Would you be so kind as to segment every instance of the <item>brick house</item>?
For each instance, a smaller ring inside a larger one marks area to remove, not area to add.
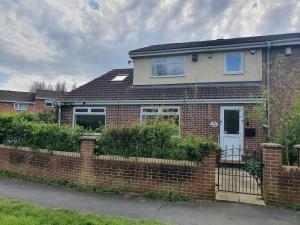
[[[54,110],[58,98],[62,96],[65,92],[58,91],[40,90],[36,90],[36,93],[28,92],[9,91],[5,90],[0,90],[0,112],[10,112],[14,111],[19,112],[25,112],[25,111],[37,113],[42,112],[49,110]]]
[[[87,127],[95,128],[101,125],[112,126],[128,125],[134,123],[145,123],[147,119],[157,115],[166,118],[171,116],[175,118],[180,127],[182,135],[191,134],[206,136],[211,135],[223,148],[230,146],[236,147],[240,146],[244,149],[257,149],[264,139],[265,131],[264,126],[246,116],[255,110],[255,105],[265,103],[261,93],[265,88],[269,89],[272,82],[270,68],[277,55],[282,55],[290,61],[295,61],[299,63],[300,51],[300,33],[286,34],[227,39],[220,39],[208,41],[154,45],[130,51],[129,55],[133,62],[133,69],[114,69],[90,82],[67,94],[59,101],[60,115],[60,123],[72,125],[78,124]],[[270,110],[270,119],[272,121],[272,114]]]

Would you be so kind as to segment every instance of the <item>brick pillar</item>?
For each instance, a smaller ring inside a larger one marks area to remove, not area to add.
[[[265,143],[261,144],[262,149],[263,165],[264,165],[263,170],[263,194],[264,200],[267,205],[278,205],[279,203],[280,197],[278,191],[278,177],[280,173],[282,170],[282,150],[283,146],[279,144],[269,143]]]
[[[97,137],[95,136],[84,136],[80,138],[81,142],[81,174],[79,182],[83,185],[92,185],[93,183],[93,158],[94,148]]]
[[[294,145],[295,150],[296,149],[298,156],[298,160],[297,164],[299,168],[300,166],[300,144],[296,145]]]

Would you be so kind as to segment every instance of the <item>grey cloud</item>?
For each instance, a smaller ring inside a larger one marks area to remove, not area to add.
[[[37,37],[28,37],[26,31],[24,39],[37,38],[41,39],[34,48],[47,48],[47,43],[52,44],[53,60],[35,61],[26,59],[27,55],[23,56],[15,52],[4,49],[4,40],[11,37],[0,37],[0,73],[2,68],[11,68],[18,73],[39,75],[54,80],[58,77],[64,76],[73,76],[75,80],[85,75],[91,79],[113,68],[128,67],[128,50],[152,44],[173,42],[203,40],[212,38],[227,37],[286,32],[300,28],[300,26],[291,28],[291,22],[290,11],[296,10],[296,0],[285,1],[281,4],[268,4],[264,1],[214,0],[169,1],[153,0],[149,1],[133,0],[124,1],[96,0],[66,0],[62,1],[46,0],[13,0],[5,0],[0,2],[0,16],[11,13],[16,16],[20,26],[16,29],[9,21],[5,24],[0,22],[0,26],[10,29],[9,35],[17,34],[25,25],[35,32]],[[254,15],[260,19],[250,20]],[[34,52],[33,48],[27,50]],[[257,1],[257,6],[252,8]],[[281,0],[273,0],[278,3]]]

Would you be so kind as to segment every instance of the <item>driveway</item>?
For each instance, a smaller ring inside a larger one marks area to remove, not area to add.
[[[99,195],[86,193],[82,193],[66,190],[60,187],[49,186],[5,177],[0,177],[0,198],[9,198],[23,200],[36,203],[42,206],[48,207],[67,208],[92,213],[111,216],[121,216],[159,220],[167,223],[183,225],[270,225],[299,225],[300,217],[300,213],[296,211],[253,205],[219,202],[203,202],[199,203],[179,202],[175,203],[134,198],[129,198],[117,196]]]

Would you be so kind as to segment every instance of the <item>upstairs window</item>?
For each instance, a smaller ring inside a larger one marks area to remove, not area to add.
[[[28,104],[26,103],[14,103],[14,109],[17,111],[27,111],[28,109]]]
[[[152,63],[151,61],[152,67],[152,76],[155,77],[166,77],[171,76],[169,77],[178,76],[183,76],[185,73],[185,57],[169,57],[167,58],[158,58],[152,59]]]
[[[239,74],[243,73],[243,52],[226,52],[228,53],[224,53],[224,73],[227,74]]]
[[[46,99],[45,102],[45,107],[54,107],[54,103],[53,99]]]

